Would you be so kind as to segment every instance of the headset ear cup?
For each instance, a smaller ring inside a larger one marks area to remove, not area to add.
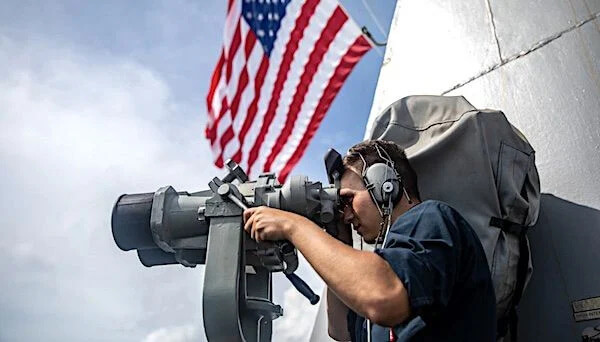
[[[391,181],[385,181],[382,185],[382,190],[381,188],[382,195],[382,199],[384,203],[389,203],[390,199],[390,197],[393,197],[394,185]]]
[[[368,167],[363,178],[377,205],[381,207],[386,206],[390,203],[390,197],[393,204],[395,204],[399,198],[400,190],[400,185],[394,169],[388,165],[381,163],[377,163]]]
[[[392,203],[394,207],[399,201],[402,195],[401,187],[401,183],[396,179],[392,179],[385,182],[382,187],[383,199],[385,203]]]
[[[392,197],[392,202],[394,206],[399,202],[403,194],[403,185],[401,181],[397,179],[395,181],[395,186],[394,191]]]

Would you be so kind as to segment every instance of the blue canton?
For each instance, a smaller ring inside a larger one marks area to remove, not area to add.
[[[281,21],[285,15],[287,6],[292,0],[243,0],[242,5],[242,16],[251,28],[260,42],[266,54],[270,57],[271,52],[279,30],[281,26]]]

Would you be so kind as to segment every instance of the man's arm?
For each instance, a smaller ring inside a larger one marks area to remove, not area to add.
[[[328,335],[337,341],[350,341],[351,338],[348,330],[347,321],[347,317],[349,309],[337,296],[329,287],[326,292],[327,302],[328,328]]]
[[[266,207],[250,208],[244,212],[245,228],[255,240],[278,240],[287,239],[297,248],[330,288],[335,292],[340,300],[358,314],[369,319],[374,323],[383,326],[394,326],[406,320],[410,314],[409,300],[406,289],[389,264],[383,258],[372,252],[356,250],[331,236],[307,218],[293,213]]]
[[[309,221],[311,223],[293,229],[289,235],[289,239],[303,255],[325,282],[337,295],[342,301],[360,315],[369,319],[376,324],[384,326],[394,326],[402,322],[409,317],[410,313],[408,294],[403,284],[387,262],[375,253],[371,252],[356,250],[337,240]]]

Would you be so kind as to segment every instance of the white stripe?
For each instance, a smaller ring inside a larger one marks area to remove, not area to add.
[[[229,110],[221,120],[220,124],[217,128],[217,132],[215,142],[211,145],[211,149],[213,153],[213,161],[216,162],[221,152],[220,140],[223,134],[229,127],[231,123],[231,118],[229,114],[228,116]],[[225,162],[227,158],[223,157],[223,162]]]
[[[253,167],[253,172],[259,173],[263,170],[266,159],[271,152],[277,138],[285,126],[285,122],[288,116],[289,108],[295,94],[306,65],[318,39],[336,7],[336,3],[329,1],[321,1],[317,6],[315,12],[311,17],[295,53],[281,93],[273,121],[268,130],[263,144],[259,152],[259,156]]]
[[[242,148],[243,159],[248,166],[248,159],[250,151],[260,131],[276,78],[286,46],[288,42],[296,20],[299,15],[303,1],[296,0],[289,3],[286,8],[286,14],[280,22],[281,26],[277,33],[277,37],[274,43],[269,60],[269,67],[265,76],[264,82],[261,88],[261,95],[258,104],[258,109],[254,121],[249,130]],[[254,175],[251,170],[247,170],[249,176],[253,177]]]
[[[227,16],[224,31],[224,40],[223,45],[225,58],[224,63],[216,90],[211,101],[213,110],[213,114],[216,120],[221,111],[221,104],[223,99],[229,91],[226,81],[226,74],[229,49],[231,41],[237,27],[237,23],[239,22],[241,13],[241,5],[235,0],[230,11]],[[217,135],[215,141],[219,140],[221,135]],[[216,145],[213,141],[213,152]],[[224,115],[228,115],[227,111]],[[218,126],[222,126],[220,122]],[[215,159],[219,156],[215,155]],[[211,126],[214,123],[210,123]]]
[[[211,102],[213,113],[215,120],[216,120],[221,110],[222,99],[225,95],[226,91],[225,74],[225,66],[221,69],[221,74],[219,78],[219,82],[213,95]],[[210,124],[213,125],[212,121]]]
[[[231,78],[227,87],[227,94],[229,101],[233,101],[241,75],[241,71],[244,66],[246,62],[246,57],[244,51],[244,47],[246,35],[244,33],[243,35],[244,27],[248,25],[242,19],[241,26],[241,38],[239,47],[236,53],[232,58],[233,58]]]
[[[321,63],[309,88],[297,120],[290,137],[282,150],[275,160],[272,169],[278,172],[284,167],[298,146],[304,134],[327,85],[329,81],[333,76],[336,68],[349,48],[354,42],[361,32],[351,20],[347,20],[332,42]]]
[[[237,151],[240,145],[238,137],[242,126],[247,116],[249,106],[255,95],[254,87],[255,85],[256,75],[264,54],[264,51],[258,40],[257,40],[252,50],[247,63],[248,83],[242,94],[238,112],[233,122],[234,138],[225,146],[224,155],[228,158],[232,157]],[[242,161],[240,165],[244,168],[248,165]]]
[[[240,21],[241,9],[241,4],[239,4],[237,0],[233,2],[231,10],[227,16],[224,31],[224,42],[225,56],[228,56],[229,52],[229,48],[234,34],[237,28],[238,22]]]
[[[213,142],[214,146],[220,137],[220,128],[224,124],[222,123],[224,118],[219,120],[218,117],[222,109],[222,103],[223,99],[227,97],[227,87],[225,79],[225,67],[221,73],[221,77],[216,91],[214,97],[213,95],[213,100],[212,104],[215,117],[215,122],[211,124],[211,126],[215,124],[217,125],[217,129],[216,138]],[[228,109],[222,116],[228,116]],[[229,100],[227,102],[229,105]]]
[[[233,57],[232,72],[230,81],[228,85],[224,84],[223,89],[219,88],[220,93],[227,97],[229,106],[231,106],[233,100],[237,89],[237,85],[241,76],[241,71],[246,61],[244,49],[246,34],[248,32],[249,28],[245,21],[240,22],[241,42],[236,54]],[[216,141],[219,141],[223,132],[227,130],[231,124],[232,120],[231,108],[223,114],[225,117],[218,122],[217,132],[218,132]],[[216,159],[221,152],[221,148],[220,143],[214,143],[212,147],[214,153],[218,153],[213,157]],[[225,65],[223,74],[226,74],[226,65]],[[225,161],[229,156],[223,156]],[[221,79],[225,79],[224,75]],[[220,81],[218,85],[222,85]],[[224,120],[226,116],[228,120]]]

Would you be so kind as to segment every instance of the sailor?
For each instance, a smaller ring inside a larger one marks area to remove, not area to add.
[[[484,251],[474,231],[458,212],[445,203],[433,200],[421,201],[417,185],[417,176],[407,160],[403,150],[393,142],[381,141],[366,141],[353,146],[344,158],[344,172],[341,179],[340,195],[343,201],[343,224],[337,239],[332,237],[307,218],[296,214],[266,207],[251,208],[244,212],[245,229],[257,241],[287,239],[294,244],[327,285],[328,324],[329,336],[340,341],[496,341],[495,295]],[[351,228],[355,230],[367,244],[375,244],[374,252],[352,249]]]

